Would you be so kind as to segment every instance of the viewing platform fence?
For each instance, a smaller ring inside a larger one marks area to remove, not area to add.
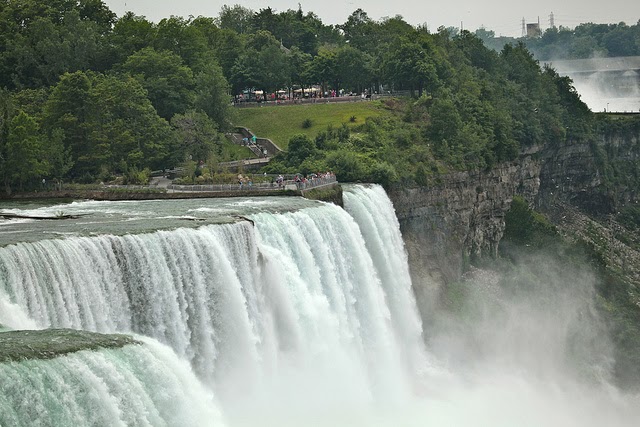
[[[172,184],[167,187],[168,190],[178,192],[233,192],[252,191],[275,192],[287,190],[304,191],[320,187],[337,183],[336,176],[330,176],[328,177],[320,177],[307,179],[306,183],[302,181],[296,182],[295,178],[291,179],[284,179],[282,183],[272,182],[246,183],[218,184],[192,185],[184,185]]]

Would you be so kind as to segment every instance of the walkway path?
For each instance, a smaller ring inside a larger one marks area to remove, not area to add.
[[[152,177],[150,181],[150,185],[159,188],[168,188],[168,186],[172,184],[172,180],[167,178],[164,176],[158,176],[156,177]]]
[[[317,178],[309,179],[306,183],[302,182],[297,182],[293,179],[289,179],[285,180],[279,185],[274,182],[270,183],[242,184],[244,185],[234,184],[189,185],[170,185],[167,187],[169,192],[223,192],[227,193],[232,192],[241,195],[246,192],[265,192],[269,193],[278,192],[282,192],[286,190],[303,192],[312,189],[337,184],[336,176],[329,176],[324,178]]]

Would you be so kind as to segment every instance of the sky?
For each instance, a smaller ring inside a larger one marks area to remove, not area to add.
[[[406,21],[413,25],[426,24],[431,32],[442,26],[460,27],[472,31],[483,26],[499,35],[519,37],[522,31],[522,18],[528,23],[539,21],[543,30],[549,27],[551,13],[553,12],[556,26],[574,27],[583,22],[606,23],[617,23],[623,21],[630,25],[636,24],[640,19],[640,0],[610,0],[606,1],[584,0],[564,0],[560,1],[542,0],[523,2],[500,0],[447,0],[439,2],[420,0],[271,0],[267,1],[255,0],[103,0],[120,17],[125,11],[132,11],[138,15],[142,15],[155,22],[172,15],[185,16],[217,16],[222,6],[238,4],[257,11],[263,8],[270,7],[278,12],[290,9],[297,9],[300,2],[304,12],[311,11],[317,14],[325,24],[340,24],[345,22],[347,18],[355,9],[362,8],[373,19],[402,15]]]

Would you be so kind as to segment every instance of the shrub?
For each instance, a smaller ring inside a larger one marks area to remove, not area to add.
[[[370,177],[372,182],[378,183],[382,185],[387,188],[392,184],[398,181],[399,177],[396,170],[394,166],[388,163],[383,161],[379,161],[372,164],[370,171]]]
[[[312,120],[310,118],[306,118],[302,123],[302,128],[307,129],[312,127]]]
[[[123,179],[123,184],[128,185],[144,185],[148,184],[150,177],[150,169],[146,168],[142,170],[138,170],[137,168],[133,167],[128,170],[123,176],[124,180]]]
[[[79,183],[88,184],[96,182],[96,180],[94,176],[88,172],[85,172],[78,180]]]
[[[631,230],[640,228],[640,207],[634,206],[628,206],[623,208],[617,217],[618,221]]]
[[[510,209],[505,216],[505,225],[504,240],[522,246],[526,245],[534,248],[538,248],[542,247],[557,236],[555,228],[543,215],[531,209],[525,199],[519,196],[513,198]]]
[[[289,166],[296,166],[303,162],[307,158],[315,156],[317,149],[315,142],[307,136],[303,134],[296,134],[289,140],[287,158]]]

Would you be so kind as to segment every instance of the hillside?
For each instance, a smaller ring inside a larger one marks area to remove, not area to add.
[[[304,134],[311,138],[315,138],[319,132],[325,131],[329,125],[337,128],[345,124],[351,127],[364,123],[367,118],[382,115],[381,103],[375,102],[316,103],[318,104],[289,105],[248,108],[238,108],[237,117],[234,124],[248,128],[259,137],[268,138],[285,150],[291,137],[297,134]]]

